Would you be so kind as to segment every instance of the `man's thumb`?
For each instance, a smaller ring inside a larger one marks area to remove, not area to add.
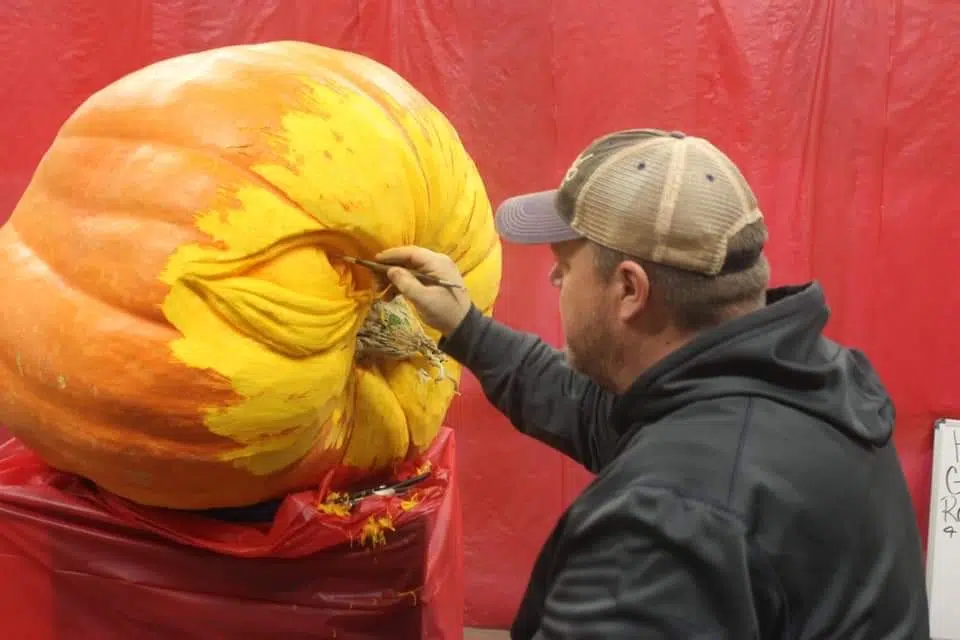
[[[393,267],[386,273],[389,279],[399,292],[408,298],[415,299],[424,287],[417,278],[404,268],[397,267]]]

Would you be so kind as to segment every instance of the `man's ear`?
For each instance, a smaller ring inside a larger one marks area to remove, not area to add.
[[[639,263],[631,260],[625,260],[618,265],[614,273],[615,293],[617,297],[617,308],[620,319],[625,322],[633,320],[638,314],[648,307],[650,295],[650,285],[647,273]]]

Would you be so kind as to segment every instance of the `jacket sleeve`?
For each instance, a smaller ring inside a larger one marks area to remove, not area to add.
[[[618,438],[608,421],[615,395],[569,367],[563,354],[533,335],[514,331],[484,315],[474,307],[458,328],[447,338],[440,342],[441,349],[468,369],[477,377],[488,400],[509,419],[518,430],[547,444],[579,462],[592,472],[597,472],[613,455]]]
[[[749,639],[759,637],[757,617],[753,596],[744,527],[739,519],[719,508],[676,496],[668,490],[632,487],[570,522],[556,554],[556,566],[539,629],[534,637],[538,640],[558,640],[562,638],[633,639]]]

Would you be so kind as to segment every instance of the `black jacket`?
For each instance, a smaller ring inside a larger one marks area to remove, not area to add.
[[[843,348],[821,335],[829,313],[819,285],[771,290],[766,308],[706,332],[647,371],[623,396],[613,396],[567,366],[562,355],[532,335],[515,332],[473,311],[441,347],[477,375],[488,398],[521,430],[582,463],[598,476],[560,519],[539,556],[511,633],[514,639],[719,639],[929,639],[922,550],[915,515],[891,437],[894,415],[893,405],[868,361],[859,351]]]

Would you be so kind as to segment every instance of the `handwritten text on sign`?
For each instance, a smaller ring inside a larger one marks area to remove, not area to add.
[[[940,503],[943,525],[943,533],[952,538],[960,532],[960,437],[957,430],[951,430],[953,441],[953,462],[947,466],[944,476],[944,487],[947,493],[940,498]]]

